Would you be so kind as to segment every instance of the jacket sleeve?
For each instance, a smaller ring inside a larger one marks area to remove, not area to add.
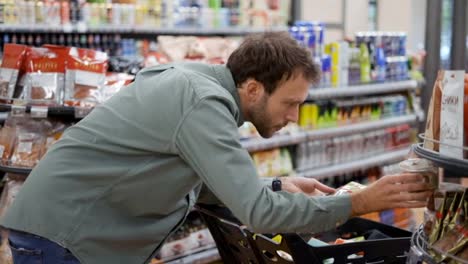
[[[197,201],[197,203],[206,204],[210,204],[223,205],[223,203],[213,194],[209,188],[208,189],[204,183],[199,194]],[[262,185],[267,187],[271,189],[272,185],[272,178],[268,178],[262,177],[260,179]]]
[[[324,197],[311,197],[301,193],[275,192],[261,183],[249,154],[240,144],[237,125],[233,117],[232,109],[226,99],[216,98],[203,98],[191,108],[180,122],[176,131],[173,142],[180,155],[196,172],[208,189],[242,222],[256,232],[266,233],[283,232],[316,232],[328,230],[345,221],[350,215],[351,207],[350,196]]]

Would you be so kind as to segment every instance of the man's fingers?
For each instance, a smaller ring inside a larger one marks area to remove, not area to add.
[[[325,193],[329,193],[330,194],[335,192],[337,190],[335,189],[330,187],[317,181],[316,184],[315,188],[320,191]]]
[[[419,192],[401,193],[399,199],[399,200],[404,201],[408,201],[412,202],[417,201],[426,202],[428,197],[430,196],[432,192],[428,191],[424,192]]]
[[[383,178],[387,177],[388,181],[392,183],[403,183],[420,182],[424,180],[423,176],[421,174],[411,173],[400,173],[402,174],[390,175],[386,176]]]
[[[421,183],[409,183],[405,184],[397,185],[397,189],[401,192],[413,192],[426,191],[431,189],[431,185],[427,183],[419,182]]]

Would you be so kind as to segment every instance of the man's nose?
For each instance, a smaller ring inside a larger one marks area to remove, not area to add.
[[[290,111],[286,116],[286,118],[288,122],[292,122],[297,123],[298,121],[299,112],[298,109],[293,110],[295,111]]]

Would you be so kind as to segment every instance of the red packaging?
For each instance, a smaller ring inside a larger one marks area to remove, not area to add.
[[[49,47],[36,48],[32,47],[28,52],[26,60],[26,70],[24,88],[25,99],[33,104],[48,105],[58,105],[62,103],[61,99],[64,85],[64,81],[66,61],[66,48],[47,48]]]
[[[3,99],[9,100],[13,99],[16,84],[19,78],[20,72],[26,53],[27,47],[23,45],[13,44],[4,44],[4,53],[2,63],[0,70],[0,98]]]
[[[123,73],[107,73],[106,76],[106,81],[105,85],[101,91],[100,93],[101,97],[101,102],[105,102],[107,100],[123,88],[129,84],[134,80],[135,76],[129,74]]]
[[[65,86],[64,103],[70,106],[81,106],[90,107],[94,106],[101,101],[101,89],[105,86],[107,68],[108,66],[108,58],[106,53],[98,51],[78,48],[70,48],[67,59],[66,82]]]

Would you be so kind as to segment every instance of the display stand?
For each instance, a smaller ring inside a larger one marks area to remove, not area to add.
[[[447,175],[458,178],[468,176],[468,160],[464,159],[459,159],[447,156],[435,151],[424,148],[423,143],[413,144],[413,150],[415,154],[422,158],[432,161],[437,166],[444,169],[444,178]],[[441,255],[446,256],[448,260],[454,260],[458,263],[468,264],[468,260],[464,260],[452,255],[433,248],[428,244],[428,240],[423,231],[422,225],[418,230],[414,232],[411,241],[411,248],[409,256],[410,263],[425,263],[432,264],[441,263],[435,261],[429,252],[431,250]],[[423,133],[418,136],[424,140],[428,140],[436,143],[441,144],[439,141],[430,139],[425,137]],[[448,145],[448,146],[468,151],[467,147],[454,146]]]

